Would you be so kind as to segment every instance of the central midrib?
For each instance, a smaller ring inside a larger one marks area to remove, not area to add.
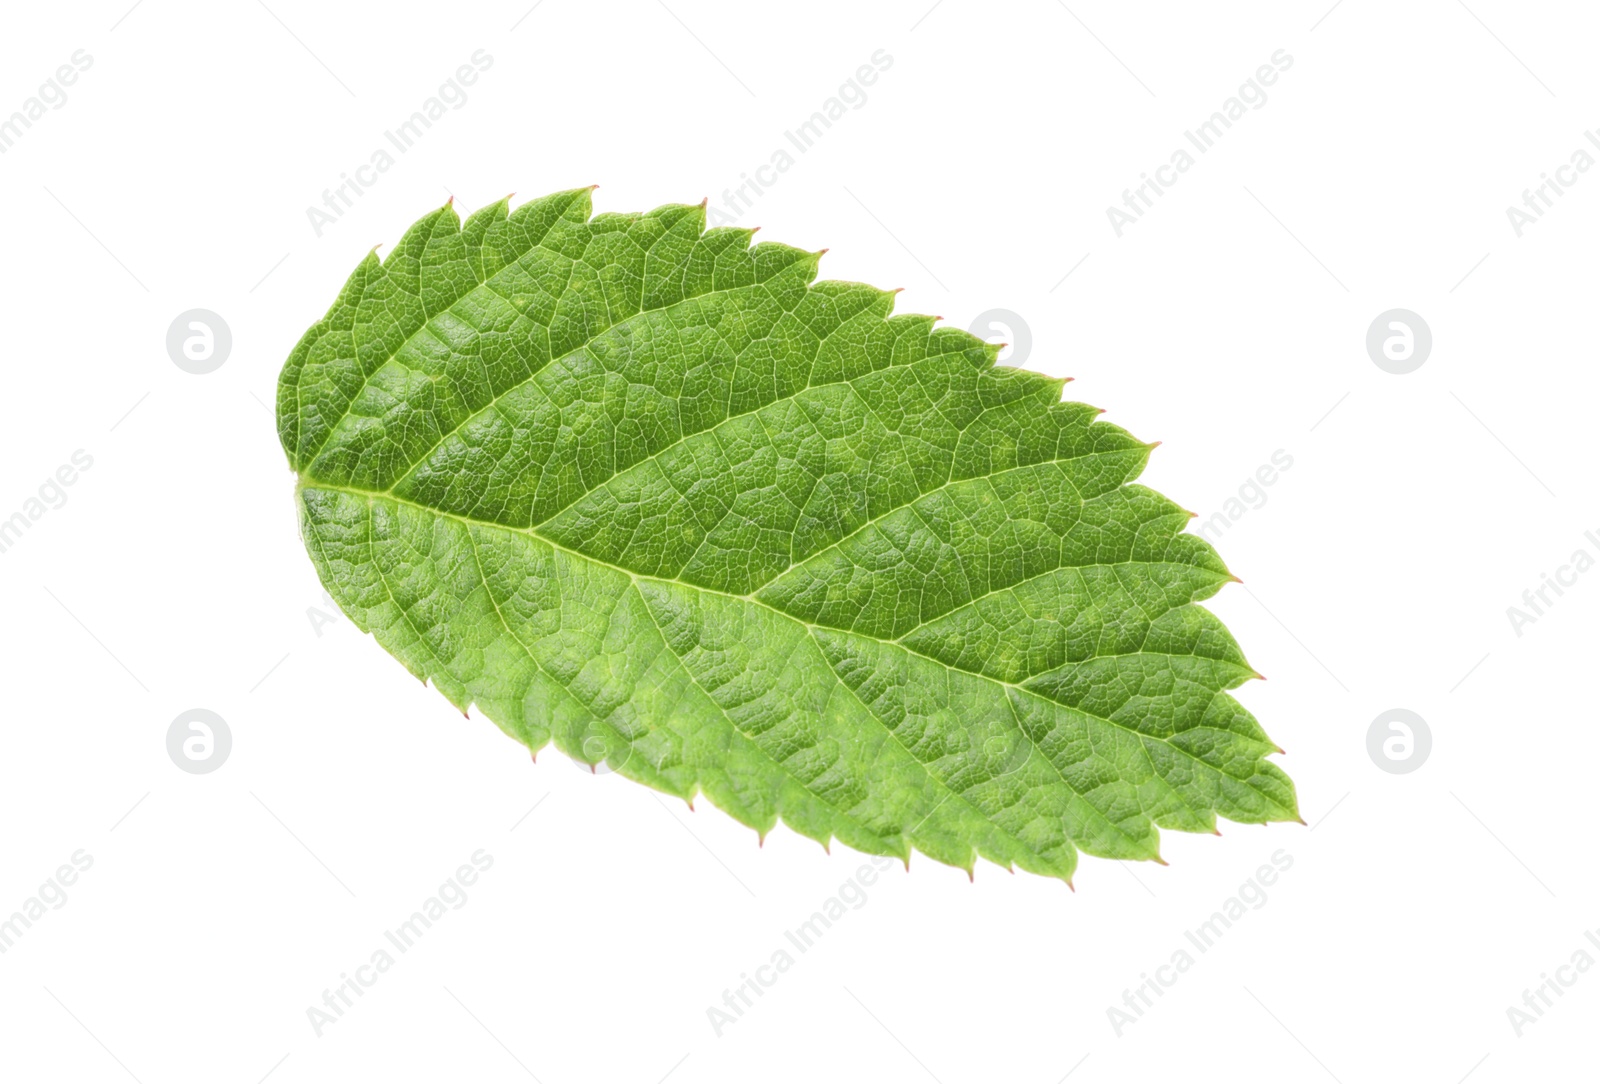
[[[741,595],[670,578],[644,575],[573,549],[530,528],[521,528],[447,512],[396,495],[298,477],[297,489],[312,488],[338,492],[361,498],[369,503],[376,501],[390,502],[460,523],[467,527],[486,527],[535,538],[570,557],[626,575],[635,586],[642,582],[676,586],[757,606],[804,627],[812,637],[818,630],[838,635],[862,636],[881,644],[889,644],[952,672],[963,673],[1000,686],[1016,694],[1093,718],[1131,734],[1138,741],[1152,774],[1184,804],[1193,810],[1181,792],[1160,773],[1144,746],[1147,741],[1158,741],[1194,762],[1206,771],[1226,775],[1221,769],[1204,761],[1168,739],[1148,735],[1119,721],[1074,705],[1064,704],[1024,685],[951,665],[940,659],[899,642],[880,640],[850,631],[810,622],[751,595]],[[1038,743],[1023,730],[1018,719],[1018,726],[1023,738],[1038,749]],[[1039,751],[1044,761],[1060,774],[1050,757]],[[1263,798],[1276,804],[1274,800],[1263,794]]]
[[[510,527],[502,524],[478,520],[434,509],[416,502],[396,497],[391,494],[372,492],[353,487],[330,485],[313,481],[309,482],[302,478],[300,482],[300,488],[310,487],[326,489],[344,493],[365,499],[369,504],[374,501],[391,501],[461,523],[469,528],[476,526],[492,528],[533,537],[571,557],[613,570],[628,577],[636,593],[641,582],[676,585],[705,593],[755,605],[806,628],[808,637],[815,643],[815,633],[818,629],[844,635],[861,635],[852,632],[814,624],[786,612],[750,595],[738,595],[711,588],[705,588],[679,580],[650,576],[642,576],[630,570],[571,549],[540,534],[535,529]],[[1002,827],[992,816],[976,806],[965,794],[957,790],[946,780],[934,773],[932,766],[916,757],[904,744],[894,730],[862,701],[858,692],[835,673],[835,678],[845,690],[851,694],[862,706],[869,716],[883,726],[888,735],[929,777],[939,784],[951,795],[960,800],[985,820],[992,824],[1026,849],[1031,849],[1026,841],[1012,832]],[[1020,718],[1016,716],[1016,709],[1007,699],[1007,706],[1015,720],[1019,734],[1040,757],[1044,764],[1048,765],[1065,787],[1079,798],[1097,818],[1128,840],[1137,842],[1138,837],[1132,835],[1111,819],[1107,813],[1098,809],[1088,797],[1068,780],[1060,767],[1040,748],[1038,743],[1022,727]],[[989,680],[1024,695],[1028,695],[1049,703],[1055,703],[1019,685],[952,667],[942,661],[907,647],[897,644],[910,654],[925,658],[951,671],[966,673],[984,680]],[[679,657],[679,664],[683,665],[686,673],[712,704],[718,708],[730,724],[739,729],[727,716],[725,710],[709,692],[700,687],[698,678],[689,670],[686,663]],[[1180,793],[1162,778],[1152,762],[1150,765],[1153,777],[1159,779],[1186,805],[1188,804]],[[648,601],[640,594],[643,603],[665,644],[665,635],[649,606]],[[501,616],[501,622],[512,636],[532,658],[532,654]],[[812,787],[795,777],[808,792],[816,794]],[[1078,840],[1068,834],[1067,839],[1076,847],[1080,849]],[[484,583],[486,591],[489,591],[487,578],[482,574],[480,565],[480,577]],[[468,534],[469,545],[473,546],[476,560],[476,544],[471,540],[470,530]],[[828,802],[836,811],[851,815]],[[1130,731],[1142,740],[1146,737],[1135,731]],[[775,760],[786,771],[790,771],[786,766]],[[1102,718],[1087,712],[1083,713],[1095,718]],[[1118,726],[1114,721],[1107,719],[1107,723]],[[824,660],[830,671],[834,668]],[[670,644],[666,644],[668,650],[672,651]],[[1073,707],[1068,710],[1081,710]],[[536,659],[534,665],[539,665]],[[496,608],[498,613],[498,602]]]

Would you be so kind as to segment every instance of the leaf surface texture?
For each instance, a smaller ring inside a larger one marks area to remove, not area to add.
[[[1157,858],[1158,827],[1213,832],[1218,817],[1250,823],[1298,819],[1292,783],[1266,756],[1278,749],[1228,691],[1255,674],[1223,624],[1198,604],[1233,578],[1178,505],[1136,482],[1152,447],[1060,396],[1064,381],[994,364],[998,348],[922,315],[893,315],[894,294],[857,283],[816,281],[819,254],[751,239],[752,230],[705,227],[703,207],[670,205],[645,214],[592,214],[587,188],[458,217],[449,205],[419,220],[384,261],[370,254],[284,364],[278,391],[278,432],[295,472],[303,535],[323,583],[353,621],[464,712],[472,704],[535,752],[547,745],[685,799],[699,794],[764,835],[779,819],[807,837],[908,859],[911,848],[970,871],[975,857],[1069,880],[1080,852],[1122,859]]]

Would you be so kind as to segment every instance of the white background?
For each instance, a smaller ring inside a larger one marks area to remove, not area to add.
[[[1506,1013],[1600,926],[1600,885],[1588,830],[1599,741],[1592,679],[1600,573],[1585,575],[1518,637],[1505,613],[1600,528],[1593,478],[1595,266],[1600,170],[1583,176],[1519,239],[1505,213],[1600,128],[1595,14],[1581,6],[1497,0],[1200,5],[1025,2],[624,3],[372,4],[117,2],[11,7],[0,43],[0,116],[18,107],[78,48],[94,59],[67,96],[0,156],[5,314],[0,519],[17,511],[78,448],[94,463],[0,560],[6,707],[0,762],[0,917],[19,907],[79,848],[94,864],[0,959],[0,1075],[17,1080],[290,1081],[469,1079],[487,1081],[1009,1080],[1521,1080],[1589,1074],[1600,974],[1587,973],[1519,1038]],[[1075,886],[980,864],[975,879],[921,857],[889,874],[720,1038],[706,1013],[865,861],[776,829],[764,844],[705,802],[698,811],[547,752],[537,764],[482,717],[466,720],[344,620],[313,621],[326,602],[296,533],[291,484],[269,411],[280,363],[362,256],[454,193],[460,208],[599,182],[598,211],[711,199],[714,205],[880,48],[893,66],[742,218],[769,239],[829,249],[824,275],[906,288],[899,305],[965,326],[988,308],[1014,310],[1032,331],[1031,368],[1077,378],[1067,391],[1160,448],[1143,480],[1207,517],[1280,448],[1294,464],[1217,542],[1243,581],[1211,602],[1268,679],[1237,694],[1284,747],[1308,825],[1224,826],[1222,838],[1165,834],[1166,868],[1084,859]],[[306,1013],[480,847],[495,859],[468,897],[318,1038]],[[1280,48],[1294,63],[1246,116],[1119,239],[1105,213]],[[305,214],[479,48],[494,62],[453,110],[319,238]],[[1120,1037],[1106,1014],[1280,848],[1294,860],[1267,895]],[[213,309],[232,327],[232,354],[209,376],[184,373],[166,355],[167,325],[190,308]],[[1432,326],[1433,354],[1410,376],[1381,372],[1363,345],[1374,316],[1400,306]],[[234,748],[214,775],[181,773],[165,751],[169,723],[194,706],[226,718]],[[1434,750],[1413,774],[1380,772],[1365,748],[1371,720],[1397,706],[1427,719]]]

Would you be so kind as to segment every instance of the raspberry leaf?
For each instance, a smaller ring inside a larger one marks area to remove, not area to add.
[[[1214,832],[1217,818],[1253,823],[1298,819],[1292,782],[1265,757],[1278,749],[1228,691],[1255,675],[1223,624],[1197,604],[1233,578],[1178,505],[1136,482],[1152,449],[1081,404],[1060,401],[1064,381],[996,365],[997,348],[921,315],[893,315],[894,294],[857,283],[816,281],[819,253],[751,240],[752,230],[706,227],[703,205],[592,216],[588,189],[484,208],[462,223],[449,205],[420,219],[382,262],[370,253],[284,364],[278,391],[278,431],[294,472],[304,538],[323,584],[353,621],[463,712],[472,704],[535,753],[551,742],[563,753],[689,800],[699,794],[764,835],[779,819],[807,837],[908,860],[911,848],[971,872],[975,856],[1070,881],[1078,854],[1158,860],[1158,828]]]

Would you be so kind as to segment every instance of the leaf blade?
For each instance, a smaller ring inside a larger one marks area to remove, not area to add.
[[[588,189],[484,209],[461,225],[449,205],[417,222],[385,261],[369,256],[286,362],[279,388],[279,433],[299,482],[303,534],[323,582],[356,624],[464,711],[473,703],[535,752],[545,744],[688,799],[699,793],[764,835],[780,819],[803,834],[905,859],[913,848],[970,871],[975,856],[1070,880],[1078,851],[1118,858],[1158,858],[1158,827],[1211,832],[1217,816],[1256,821],[1297,819],[1292,783],[1264,757],[1277,749],[1228,691],[1255,674],[1222,624],[1196,604],[1232,578],[1207,543],[1181,531],[1189,513],[1135,482],[1151,449],[1079,404],[1060,402],[1061,381],[994,365],[995,348],[924,317],[893,315],[893,294],[858,284],[815,282],[817,253],[749,241],[749,231],[703,230],[703,206],[589,217]]]

